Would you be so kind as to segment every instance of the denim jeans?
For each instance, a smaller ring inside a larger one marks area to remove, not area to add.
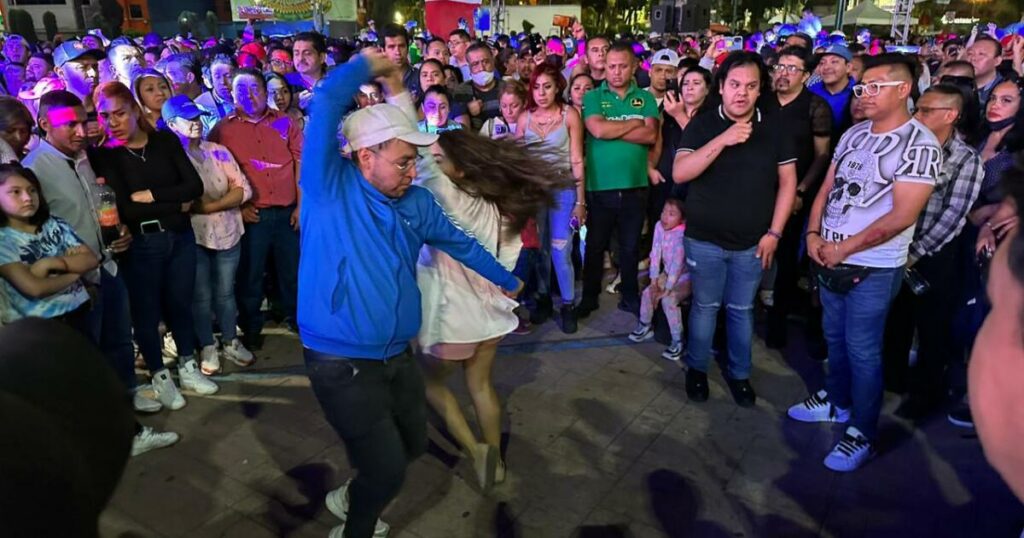
[[[572,187],[556,193],[554,206],[543,211],[537,220],[538,230],[541,241],[539,278],[545,282],[545,290],[550,290],[551,270],[553,266],[563,304],[572,305],[574,301],[575,274],[572,263],[573,233],[570,223],[577,198],[576,188]]]
[[[829,352],[826,384],[829,400],[838,407],[852,410],[849,425],[858,428],[869,440],[875,437],[883,396],[882,348],[887,312],[901,285],[904,268],[876,269],[846,294],[837,294],[821,286],[820,295],[823,311],[823,329]]]
[[[117,375],[128,390],[134,389],[137,384],[135,373],[131,314],[128,291],[121,272],[116,276],[101,268],[101,282],[88,319],[90,337],[102,352]]]
[[[750,378],[752,360],[753,316],[754,301],[762,276],[761,260],[756,257],[756,247],[738,251],[726,250],[712,243],[684,238],[686,262],[691,275],[692,301],[689,319],[688,366],[706,373],[712,354],[712,346],[719,309],[724,301],[726,310],[726,331],[729,360],[728,377],[735,380],[745,380]]]
[[[538,289],[537,266],[537,261],[540,255],[538,249],[524,247],[521,249],[519,257],[512,273],[524,283],[524,288],[517,299],[522,303],[527,303],[532,304],[533,296]]]
[[[646,216],[647,188],[595,191],[587,193],[588,206],[587,233],[585,251],[582,302],[590,306],[596,306],[601,293],[604,270],[604,253],[609,247],[613,231],[618,230],[618,259],[621,277],[621,301],[639,308],[640,296],[638,277],[639,249],[640,238]]]
[[[164,368],[161,352],[162,343],[159,331],[159,323],[163,318],[172,333],[180,357],[191,356],[195,350],[195,340],[192,307],[196,270],[196,246],[192,228],[180,232],[164,232],[136,235],[127,254],[124,273],[129,295],[135,337],[150,372],[156,372]]]
[[[398,493],[404,481],[407,465],[425,451],[427,445],[425,391],[422,375],[409,350],[385,360],[360,360],[335,357],[304,348],[305,363],[312,388],[328,422],[344,442],[349,460],[358,473],[349,488],[350,504],[345,531],[346,538],[370,538],[381,512]]]
[[[241,254],[236,283],[239,320],[243,331],[248,335],[260,334],[264,321],[261,307],[264,297],[263,283],[268,256],[273,253],[280,301],[286,316],[295,319],[299,249],[299,234],[288,223],[295,206],[264,208],[259,210],[259,222],[245,224],[245,232],[241,241]]]
[[[222,332],[222,342],[227,343],[236,338],[237,308],[235,297],[235,278],[240,259],[241,247],[240,243],[226,250],[218,251],[197,245],[196,279],[193,306],[193,312],[195,331],[199,346],[203,347],[215,345],[212,325],[214,313]]]

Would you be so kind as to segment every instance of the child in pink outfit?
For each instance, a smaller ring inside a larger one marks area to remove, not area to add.
[[[630,335],[630,339],[635,342],[641,342],[653,338],[652,322],[655,305],[660,300],[668,322],[672,338],[671,346],[662,353],[663,358],[675,361],[680,360],[682,353],[682,324],[679,303],[690,295],[690,284],[685,262],[684,243],[685,225],[681,201],[674,199],[666,201],[660,220],[655,225],[653,244],[650,256],[650,285],[642,292],[641,307],[638,326]]]

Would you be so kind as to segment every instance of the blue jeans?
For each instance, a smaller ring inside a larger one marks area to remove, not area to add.
[[[192,228],[182,232],[165,232],[135,235],[127,255],[123,270],[129,294],[135,337],[150,372],[156,372],[164,368],[161,351],[162,343],[159,331],[159,324],[162,318],[172,333],[180,357],[193,356],[195,349],[195,341],[192,305],[196,272],[196,245]]]
[[[88,319],[90,337],[102,352],[119,378],[128,390],[134,389],[137,384],[135,373],[131,314],[128,291],[120,271],[116,277],[101,267],[101,282]]]
[[[573,231],[570,226],[571,216],[577,200],[576,187],[571,187],[555,194],[555,205],[541,212],[537,219],[538,231],[541,241],[539,278],[544,283],[542,291],[550,290],[551,267],[553,265],[563,304],[572,305],[574,301],[575,274],[572,263]]]
[[[822,286],[819,291],[823,312],[823,329],[829,352],[829,370],[826,379],[826,388],[829,400],[838,407],[852,410],[849,425],[858,428],[868,439],[874,439],[883,397],[882,345],[887,315],[892,302],[900,288],[904,272],[903,268],[876,269],[846,294],[837,294]]]
[[[203,347],[215,345],[212,327],[213,323],[212,314],[215,314],[222,333],[222,342],[229,343],[237,337],[236,327],[238,314],[235,299],[235,278],[240,258],[241,248],[240,243],[228,249],[220,251],[197,246],[196,279],[193,306],[193,312],[195,331],[199,346]]]
[[[268,255],[273,251],[279,296],[285,315],[294,320],[296,307],[297,277],[299,258],[299,234],[290,226],[289,219],[296,206],[264,208],[259,210],[259,222],[245,224],[245,232],[241,241],[241,253],[236,286],[239,320],[244,333],[255,336],[261,332],[264,322],[261,306],[264,298],[263,284]]]
[[[712,342],[714,337],[718,312],[724,300],[726,311],[726,331],[729,360],[728,375],[733,380],[748,380],[751,373],[754,299],[762,277],[761,260],[755,257],[756,247],[739,251],[726,250],[712,243],[692,239],[687,237],[684,242],[686,261],[691,276],[692,302],[689,319],[688,366],[706,373],[712,354]]]

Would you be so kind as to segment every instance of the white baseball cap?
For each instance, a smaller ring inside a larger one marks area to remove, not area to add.
[[[678,67],[680,59],[678,55],[674,50],[665,48],[667,49],[662,49],[654,53],[651,61],[651,65],[667,65],[673,67]]]
[[[428,146],[436,142],[438,135],[420,132],[414,124],[399,107],[389,104],[378,104],[358,110],[347,117],[344,121],[342,131],[347,143],[347,149],[353,151],[363,148],[374,146],[396,138],[417,146]]]

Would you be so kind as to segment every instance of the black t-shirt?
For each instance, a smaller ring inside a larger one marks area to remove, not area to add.
[[[453,97],[456,103],[452,103],[452,118],[462,114],[456,114],[456,109],[468,114],[468,103],[475,98],[482,101],[481,113],[477,116],[471,116],[471,129],[477,133],[488,119],[501,116],[499,87],[501,83],[495,83],[490,90],[484,91],[477,89],[470,80],[460,85]]]
[[[129,150],[123,146],[91,148],[87,154],[97,176],[103,176],[114,192],[121,219],[134,233],[138,233],[140,223],[158,219],[164,229],[179,232],[190,228],[190,215],[182,211],[182,203],[199,199],[204,191],[203,182],[184,150],[177,136],[165,131],[149,132],[149,141],[144,148]],[[138,203],[131,200],[131,193],[150,190],[156,201],[152,203]]]
[[[773,93],[767,95],[759,103],[763,111],[774,113],[785,128],[783,132],[791,135],[796,158],[797,182],[802,181],[814,160],[814,137],[831,138],[833,130],[833,119],[828,102],[818,94],[805,89],[794,100],[784,106],[779,103],[777,95]],[[824,174],[817,178],[811,194],[816,191]]]
[[[757,109],[753,118],[753,130],[750,138],[742,144],[726,147],[699,177],[691,181],[687,197],[687,237],[712,243],[727,250],[745,250],[756,246],[771,224],[778,185],[778,165],[796,161],[796,154],[792,147],[791,137],[778,135],[786,129],[776,114]],[[725,116],[723,109],[719,108],[696,116],[683,131],[678,152],[694,152],[728,129],[734,122]]]

